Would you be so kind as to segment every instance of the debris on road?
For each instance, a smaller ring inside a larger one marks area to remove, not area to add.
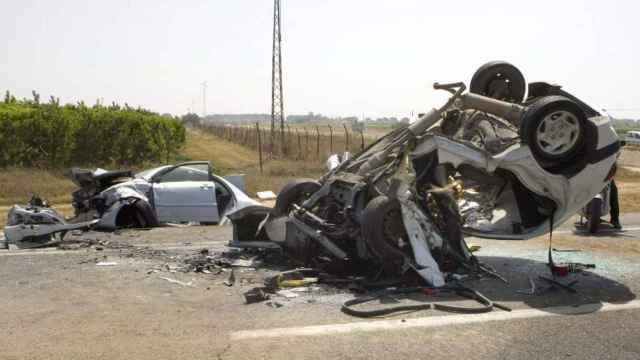
[[[289,299],[291,298],[295,298],[300,296],[299,294],[293,291],[289,290],[279,290],[275,293],[278,295]]]
[[[246,304],[250,304],[264,301],[270,299],[269,295],[264,291],[267,289],[261,288],[254,288],[244,293],[245,303]]]
[[[233,267],[250,267],[254,268],[260,266],[261,262],[261,261],[257,260],[257,256],[250,259],[237,259],[233,261],[230,265]]]
[[[259,200],[272,200],[276,198],[276,194],[272,191],[258,191],[256,194]]]
[[[276,289],[307,286],[318,282],[320,274],[320,270],[305,268],[297,269],[286,271],[265,279],[265,286],[270,289]]]
[[[167,281],[174,284],[180,285],[184,287],[192,287],[193,285],[193,281],[185,282],[170,278],[166,277],[159,277],[159,278]]]
[[[528,277],[528,280],[530,285],[530,289],[524,290],[516,290],[516,293],[518,293],[526,295],[535,295],[536,293],[536,285],[534,281],[531,277]]]
[[[225,280],[224,285],[231,287],[232,286],[235,284],[236,280],[235,274],[233,269],[231,269],[229,276],[227,280]]]
[[[98,262],[94,265],[99,266],[115,266],[119,264],[116,262]]]

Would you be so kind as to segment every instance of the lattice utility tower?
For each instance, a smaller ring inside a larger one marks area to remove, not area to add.
[[[274,153],[274,140],[277,123],[278,121],[280,124],[280,137],[281,149],[284,154],[287,150],[284,135],[284,121],[282,79],[281,45],[280,0],[274,0],[273,46],[272,57],[272,101],[271,124],[271,152]]]
[[[202,115],[203,119],[207,116],[206,99],[206,93],[207,85],[207,81],[203,81],[200,85],[202,86]]]

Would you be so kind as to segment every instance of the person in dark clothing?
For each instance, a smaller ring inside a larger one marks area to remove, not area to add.
[[[617,230],[622,228],[619,218],[619,207],[618,190],[614,180],[612,178],[610,188],[610,222]]]

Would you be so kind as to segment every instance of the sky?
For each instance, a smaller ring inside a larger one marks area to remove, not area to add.
[[[423,0],[281,0],[285,114],[321,113],[332,116],[404,116],[440,106],[447,96],[432,89],[433,82],[469,81],[475,70],[489,60],[506,60],[519,67],[528,81],[545,80],[557,83],[597,109],[606,108],[613,117],[640,118],[640,94],[636,88],[640,77],[640,1],[545,1],[525,2],[494,0],[427,1]],[[1,65],[0,70],[0,91],[9,90],[18,97],[29,97],[34,89],[46,100],[51,94],[66,102],[115,102],[141,106],[160,113],[183,114],[190,110],[202,114],[202,81],[208,81],[206,101],[208,113],[270,113],[273,0],[112,0],[106,1],[84,0],[0,0]]]

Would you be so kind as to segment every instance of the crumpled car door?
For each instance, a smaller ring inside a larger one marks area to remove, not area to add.
[[[187,222],[191,221],[200,222],[219,222],[219,217],[217,203],[215,195],[215,184],[211,181],[184,181],[180,182],[175,182],[157,183],[153,184],[153,188],[155,208],[159,222]]]

